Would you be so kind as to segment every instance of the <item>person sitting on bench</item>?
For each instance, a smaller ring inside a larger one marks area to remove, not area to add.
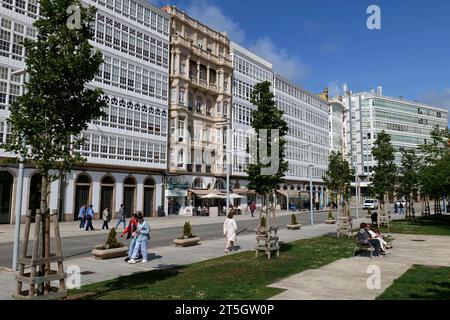
[[[388,249],[391,249],[392,247],[384,240],[382,235],[381,235],[380,231],[377,227],[373,227],[369,226],[369,230],[368,231],[372,238],[378,240],[380,243],[381,248],[381,252],[385,252],[387,248]]]
[[[358,242],[363,245],[369,245],[374,248],[374,255],[376,256],[385,255],[385,253],[381,251],[381,246],[379,241],[375,239],[374,238],[373,240],[368,231],[369,226],[365,223],[361,223],[360,228],[360,230],[357,235]]]

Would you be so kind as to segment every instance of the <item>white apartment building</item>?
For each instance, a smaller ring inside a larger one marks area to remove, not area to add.
[[[328,88],[325,88],[322,94],[319,94],[319,98],[320,97],[328,102],[329,106],[329,151],[337,153],[338,152],[344,153],[343,149],[344,145],[344,110],[345,108],[341,97],[334,98],[329,96],[329,92]]]
[[[92,122],[83,134],[87,141],[81,150],[87,161],[86,165],[69,173],[64,181],[53,182],[51,186],[50,209],[59,209],[61,221],[77,219],[79,209],[82,204],[93,204],[97,218],[102,210],[107,207],[115,213],[123,202],[126,215],[140,211],[146,216],[155,216],[163,202],[164,175],[167,168],[169,47],[170,16],[144,0],[82,0],[84,4],[96,6],[98,10],[95,21],[92,26],[95,37],[92,44],[103,52],[104,63],[95,79],[88,86],[103,88],[105,100],[108,104],[107,115]],[[25,67],[24,48],[19,44],[24,37],[35,37],[35,31],[32,26],[33,21],[39,17],[39,5],[37,0],[2,0],[0,12],[0,141],[5,141],[9,130],[6,120],[9,116],[8,105],[22,93],[23,76],[15,76],[10,73]],[[14,223],[14,217],[17,176],[17,165],[0,165],[0,223]],[[39,194],[40,177],[32,167],[26,167],[23,190],[22,213],[39,208]],[[0,158],[13,156],[0,151]]]
[[[309,202],[310,165],[312,169],[313,193],[314,201],[319,207],[323,207],[327,202],[326,189],[323,184],[322,178],[327,168],[329,149],[329,140],[328,123],[329,117],[327,101],[301,88],[273,72],[272,64],[232,41],[231,46],[231,54],[234,69],[233,76],[233,145],[232,150],[233,156],[232,177],[233,189],[247,197],[247,202],[241,200],[241,206],[246,207],[249,202],[257,200],[254,195],[238,189],[246,186],[248,182],[245,171],[249,161],[249,156],[247,152],[247,145],[254,132],[251,126],[251,111],[257,108],[250,102],[252,90],[258,82],[269,81],[273,84],[272,89],[274,93],[277,106],[284,111],[284,116],[289,128],[286,147],[286,160],[290,163],[285,184],[279,186],[277,193],[277,204],[282,209],[286,209],[289,203],[306,206]]]
[[[363,188],[369,186],[375,163],[371,151],[378,134],[383,130],[391,136],[391,140],[396,152],[395,164],[399,167],[401,163],[401,149],[417,149],[418,145],[425,144],[430,141],[430,133],[436,124],[443,128],[447,126],[448,112],[447,110],[415,101],[386,96],[382,92],[382,87],[378,87],[376,91],[372,89],[370,92],[352,93],[344,86],[346,93],[343,98],[345,109],[345,131],[344,154],[351,165],[355,168],[359,186]]]
[[[291,202],[299,205],[304,208],[309,203],[310,183],[311,178],[313,185],[313,206],[317,208],[325,208],[328,202],[328,196],[322,178],[327,170],[329,151],[329,111],[328,102],[320,97],[298,86],[278,75],[275,75],[275,94],[277,106],[283,111],[289,128],[286,147],[286,159],[289,163],[289,169],[285,178],[287,183],[278,192],[284,197],[279,197],[278,202],[283,209]]]
[[[272,64],[234,42],[231,42],[231,56],[233,63],[233,84],[232,135],[232,169],[231,171],[232,179],[231,183],[234,191],[246,197],[246,201],[242,201],[236,200],[235,203],[241,202],[240,205],[245,208],[248,204],[257,200],[255,194],[245,190],[248,183],[247,175],[245,171],[249,163],[249,155],[247,151],[247,146],[251,137],[255,134],[251,124],[252,119],[251,112],[257,108],[250,102],[253,89],[256,84],[265,81],[269,81],[273,83],[273,75]]]

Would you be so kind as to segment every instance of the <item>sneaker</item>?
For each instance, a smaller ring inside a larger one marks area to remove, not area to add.
[[[137,262],[133,259],[132,259],[128,261],[128,263],[133,264],[134,264]]]
[[[229,253],[229,250],[227,249],[224,250],[225,253]]]
[[[126,262],[130,261],[130,258],[128,257],[123,260]]]
[[[149,261],[147,260],[142,260],[141,263],[145,263]]]

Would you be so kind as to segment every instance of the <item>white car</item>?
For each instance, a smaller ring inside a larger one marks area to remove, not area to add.
[[[366,199],[364,202],[363,206],[363,210],[369,210],[367,209],[375,210],[379,208],[378,200],[374,199]]]

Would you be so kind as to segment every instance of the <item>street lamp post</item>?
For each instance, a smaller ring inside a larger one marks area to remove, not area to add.
[[[16,207],[15,214],[15,231],[14,238],[13,255],[12,270],[17,272],[18,262],[19,251],[20,231],[21,217],[22,205],[23,189],[24,173],[24,163],[25,159],[21,154],[20,156],[18,181],[17,184],[17,191],[15,209]],[[13,75],[26,75],[26,69],[20,69],[10,73]]]
[[[310,219],[311,225],[314,225],[313,212],[313,197],[312,171],[313,166],[312,155],[312,144],[310,143],[308,144],[309,148],[309,161],[310,163],[308,167],[309,167],[310,188]]]
[[[22,207],[23,185],[24,177],[24,160],[23,156],[20,156],[19,171],[17,187],[16,205],[15,216],[15,229],[13,259],[12,270],[17,272],[18,262],[19,249],[20,233],[21,215]]]
[[[359,219],[359,200],[358,183],[358,178],[357,169],[355,166],[355,189],[356,207],[356,219]]]
[[[227,121],[227,131],[226,152],[226,185],[227,189],[226,202],[226,213],[228,213],[230,201],[230,196],[229,192],[230,188],[230,161],[232,161],[230,154],[231,154],[231,146],[230,141],[232,137],[231,132],[231,121]]]

